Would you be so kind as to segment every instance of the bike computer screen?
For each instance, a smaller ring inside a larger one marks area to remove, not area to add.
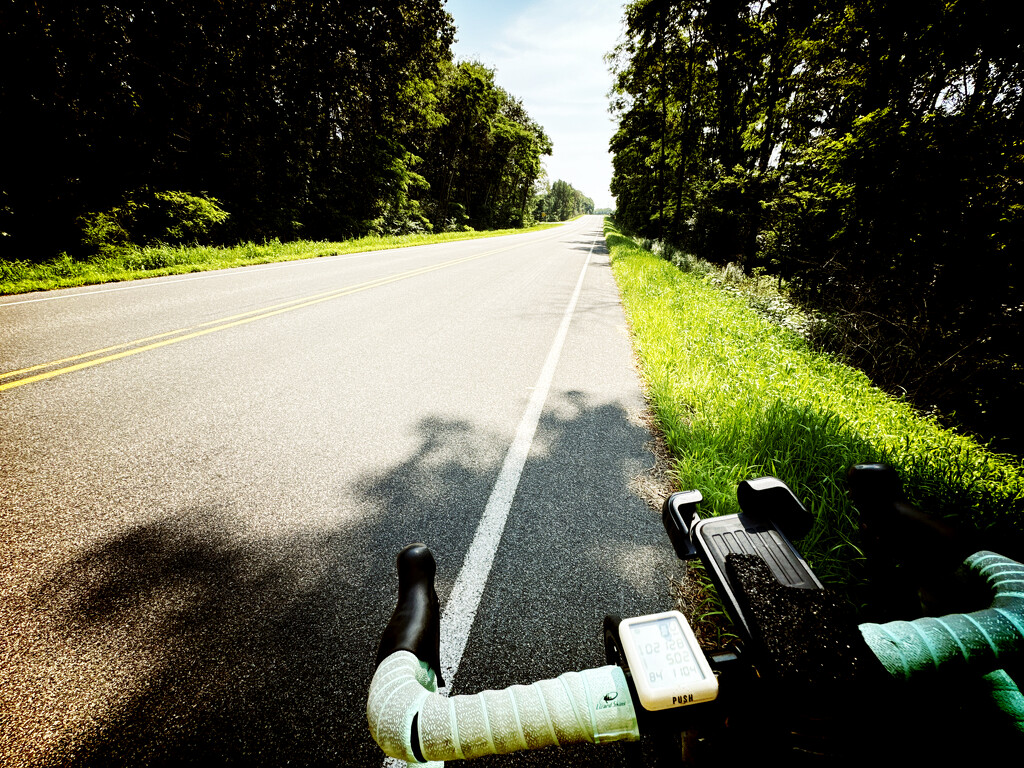
[[[718,683],[685,617],[676,610],[663,613],[627,619],[619,625],[619,635],[641,703],[649,711],[678,707],[713,700],[717,697]]]

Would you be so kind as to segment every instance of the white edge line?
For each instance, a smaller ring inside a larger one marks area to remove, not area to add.
[[[489,499],[469,549],[441,617],[441,672],[449,687],[457,673],[503,531],[554,375],[581,290],[596,240],[595,240],[580,273],[573,295],[565,311],[563,318]]]
[[[443,611],[440,623],[441,676],[446,680],[446,687],[437,689],[439,694],[447,696],[458,670],[505,525],[532,443],[579,297],[594,248],[598,242],[597,238],[591,246],[579,276],[576,286],[515,435],[461,568]],[[388,757],[383,762],[383,768],[406,768],[406,761]]]

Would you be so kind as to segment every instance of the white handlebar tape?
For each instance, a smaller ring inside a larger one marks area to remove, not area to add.
[[[563,674],[556,679],[540,681],[529,686],[515,685],[505,689],[447,698],[437,694],[434,673],[410,651],[396,651],[379,664],[370,686],[367,713],[371,734],[387,755],[415,763],[461,759],[584,741],[595,743],[639,739],[636,715],[623,671],[617,665]]]

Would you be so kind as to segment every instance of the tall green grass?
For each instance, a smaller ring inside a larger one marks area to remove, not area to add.
[[[772,474],[784,480],[811,507],[818,521],[800,546],[821,578],[835,585],[847,583],[861,554],[856,516],[845,494],[845,471],[854,463],[882,461],[892,465],[900,472],[912,502],[978,529],[1018,526],[1024,504],[1024,466],[1011,458],[993,454],[968,436],[946,429],[873,386],[864,374],[812,351],[799,335],[757,315],[743,298],[716,286],[704,276],[684,271],[645,250],[606,223],[606,237],[649,398],[674,459],[675,478],[680,488],[698,488],[705,497],[704,511],[721,514],[738,511],[735,486],[741,479]]]
[[[341,242],[297,241],[285,243],[275,240],[261,244],[250,242],[231,247],[209,247],[163,246],[125,249],[116,256],[79,261],[65,254],[42,263],[19,260],[0,259],[0,295],[46,290],[259,264],[405,247],[528,232],[558,226],[560,223],[545,223],[526,229],[515,229],[365,237]]]

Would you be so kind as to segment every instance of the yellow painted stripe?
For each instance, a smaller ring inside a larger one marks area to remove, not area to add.
[[[267,318],[450,267],[516,248],[524,244],[516,244],[466,257],[459,258],[386,277],[379,278],[355,285],[276,304],[189,327],[151,336],[58,360],[0,374],[0,379],[17,376],[79,360],[80,362],[0,384],[0,392],[113,361]],[[104,354],[118,349],[123,350],[112,354]]]
[[[144,338],[73,356],[16,370],[0,373],[0,380],[14,377],[35,371],[66,363],[134,345],[139,343],[174,335],[190,329],[185,328]]]

